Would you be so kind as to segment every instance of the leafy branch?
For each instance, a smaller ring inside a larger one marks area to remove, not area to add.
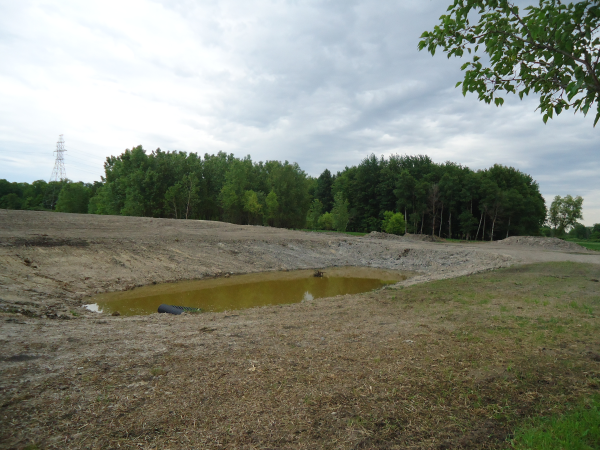
[[[433,56],[439,47],[450,56],[462,57],[466,53],[473,54],[472,59],[460,68],[465,72],[464,80],[457,83],[457,87],[462,84],[463,96],[468,92],[476,92],[480,100],[500,106],[505,102],[498,92],[518,94],[520,98],[531,93],[540,94],[539,106],[544,122],[570,108],[585,114],[596,104],[594,127],[600,118],[600,37],[600,0],[587,0],[574,3],[564,4],[559,0],[539,0],[539,6],[530,6],[523,9],[524,15],[520,13],[519,8],[507,0],[456,0],[448,9],[449,14],[440,16],[440,24],[422,34],[418,50],[427,49]],[[481,47],[489,58],[487,65],[477,53]],[[473,26],[468,18],[477,15],[478,21]]]

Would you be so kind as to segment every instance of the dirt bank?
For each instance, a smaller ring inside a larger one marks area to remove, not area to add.
[[[433,243],[410,239],[391,239],[382,233],[359,237],[336,234],[313,233],[254,226],[241,226],[217,222],[67,214],[0,210],[0,309],[17,309],[29,316],[65,315],[86,297],[97,293],[129,289],[146,284],[220,276],[226,274],[353,265],[416,271],[422,275],[406,284],[484,271],[517,263],[553,260],[599,261],[600,255],[589,252],[590,256],[561,252],[551,252],[541,244],[533,248],[530,240],[522,247],[517,240],[510,245],[479,243],[470,245]],[[579,254],[588,252],[580,246]]]
[[[295,437],[303,436],[304,448],[315,448],[337,417],[334,405],[350,392],[383,396],[386,384],[366,362],[392,351],[404,367],[420,355],[411,345],[428,324],[404,311],[385,309],[391,298],[388,291],[325,299],[305,304],[260,308],[244,311],[181,317],[158,315],[132,318],[101,316],[80,308],[86,297],[99,292],[130,289],[142,285],[239,273],[354,265],[416,271],[419,275],[403,283],[409,285],[531,262],[572,261],[600,264],[600,254],[586,251],[566,252],[536,247],[495,243],[457,244],[304,232],[212,222],[0,210],[0,419],[0,448],[23,448],[33,443],[41,448],[190,448],[191,444],[208,448],[241,447],[248,448],[301,447]],[[353,448],[365,440],[354,434],[351,440],[327,440],[329,448]],[[441,334],[450,333],[456,325],[441,319],[435,326]],[[203,417],[178,417],[182,407],[202,411]],[[236,427],[249,412],[260,425]],[[429,436],[417,448],[438,448]],[[168,427],[170,419],[185,423],[186,429]],[[236,444],[227,446],[227,436],[237,433]],[[199,426],[193,441],[186,441],[186,434]],[[184,385],[195,392],[188,398],[179,388]],[[389,377],[396,362],[390,360]]]

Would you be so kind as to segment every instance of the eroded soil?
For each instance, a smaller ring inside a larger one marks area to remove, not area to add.
[[[538,391],[522,391],[524,416],[542,399],[568,384],[572,396],[595,387],[585,374],[598,369],[593,356],[599,354],[596,313],[574,308],[568,314],[581,314],[564,326],[587,325],[588,339],[569,339],[565,346],[584,369],[567,373],[556,365],[562,350],[548,350],[544,340],[501,342],[488,338],[467,339],[470,330],[489,330],[497,308],[520,308],[519,316],[550,320],[553,316],[528,304],[517,306],[500,291],[481,290],[483,308],[474,310],[458,297],[429,305],[434,293],[454,289],[453,280],[470,280],[468,275],[527,263],[567,261],[592,264],[569,290],[568,298],[551,298],[558,306],[585,293],[593,304],[600,254],[585,251],[569,252],[495,243],[455,244],[303,232],[211,222],[12,211],[0,211],[0,448],[169,448],[498,448],[510,432],[496,394],[520,389],[521,379],[507,371],[507,360],[520,365],[543,387]],[[420,275],[389,289],[298,304],[220,313],[178,316],[112,317],[88,312],[80,305],[92,294],[150,284],[239,273],[353,265],[415,271]],[[536,298],[545,284],[535,285],[528,298]],[[479,397],[479,411],[469,403]]]

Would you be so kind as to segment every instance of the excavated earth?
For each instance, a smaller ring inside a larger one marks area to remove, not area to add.
[[[271,397],[244,406],[252,418],[239,418],[240,410],[228,410],[225,398],[244,398],[244,388],[271,392],[272,388],[255,380],[247,386],[238,379],[265,371],[286,372],[284,345],[299,347],[335,342],[337,355],[347,352],[336,337],[350,329],[386,335],[392,319],[367,311],[362,302],[378,293],[341,296],[303,304],[257,308],[244,311],[178,316],[158,315],[116,318],[83,309],[87,298],[97,293],[125,290],[149,284],[227,276],[232,274],[339,266],[365,266],[415,272],[415,276],[398,285],[408,285],[478,273],[517,264],[552,261],[570,261],[600,264],[599,253],[538,238],[510,238],[506,242],[482,243],[427,242],[416,236],[399,237],[376,233],[361,237],[335,233],[304,232],[257,226],[242,226],[217,222],[0,210],[0,448],[157,448],[222,448],[239,446],[226,443],[235,425],[267,415],[245,448],[303,447],[279,436],[304,432],[301,427],[292,432],[276,419],[286,417],[286,425],[306,421],[301,407],[286,409]],[[163,425],[192,397],[199,409],[211,407],[210,421],[204,417],[188,418],[187,426],[201,429],[191,442],[171,434]],[[200,395],[173,400],[174,387],[159,395],[157,380],[184,375],[212,378]],[[172,359],[183,355],[201,366],[191,372]],[[405,321],[402,326],[405,334],[418,325]],[[119,402],[109,395],[112,388],[121,391]],[[127,374],[126,381],[110,378],[116,372]],[[305,448],[317,445],[318,437],[306,440]],[[334,448],[353,448],[351,444],[340,441]],[[435,448],[432,443],[413,448]]]

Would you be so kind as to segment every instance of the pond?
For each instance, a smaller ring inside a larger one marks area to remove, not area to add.
[[[199,308],[206,312],[215,312],[278,304],[287,304],[327,297],[365,292],[407,279],[413,275],[409,272],[361,267],[337,267],[322,269],[323,277],[315,277],[315,270],[305,270],[269,272],[235,275],[225,278],[210,279],[145,286],[129,291],[99,294],[89,299],[88,309],[108,313],[118,312],[122,315],[141,315],[155,313],[160,305],[164,304]]]

